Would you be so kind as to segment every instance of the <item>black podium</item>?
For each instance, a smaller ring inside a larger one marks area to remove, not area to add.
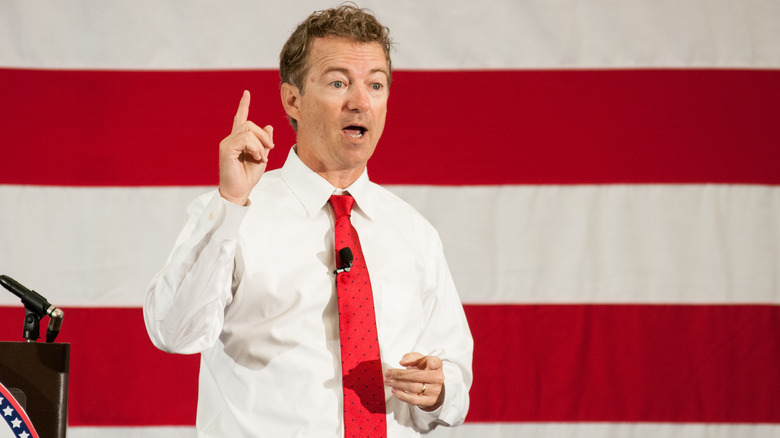
[[[24,395],[26,405],[25,410],[40,437],[65,438],[67,422],[67,402],[70,344],[13,342],[0,342],[0,381],[7,388],[19,389]]]

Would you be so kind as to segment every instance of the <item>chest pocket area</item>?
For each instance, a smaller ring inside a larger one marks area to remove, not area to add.
[[[426,311],[423,307],[422,292],[419,288],[419,285],[399,283],[381,283],[374,292],[378,334],[382,351],[383,360],[396,365],[404,354],[414,351],[416,342],[420,336],[424,327]]]

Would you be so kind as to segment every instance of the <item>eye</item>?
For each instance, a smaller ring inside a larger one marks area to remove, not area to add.
[[[330,84],[334,87],[334,88],[339,89],[346,85],[344,83],[343,81],[335,81]]]
[[[383,86],[381,83],[373,83],[372,85],[371,83],[371,88],[376,91],[382,90]]]

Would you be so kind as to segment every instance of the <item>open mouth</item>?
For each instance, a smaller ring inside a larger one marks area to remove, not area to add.
[[[352,138],[361,138],[366,131],[366,128],[358,125],[351,125],[341,129],[345,134]]]

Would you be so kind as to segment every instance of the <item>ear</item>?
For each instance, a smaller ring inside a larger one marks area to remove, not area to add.
[[[282,103],[287,115],[296,120],[300,120],[300,110],[299,106],[300,102],[300,93],[297,87],[288,83],[283,83],[280,90]]]

